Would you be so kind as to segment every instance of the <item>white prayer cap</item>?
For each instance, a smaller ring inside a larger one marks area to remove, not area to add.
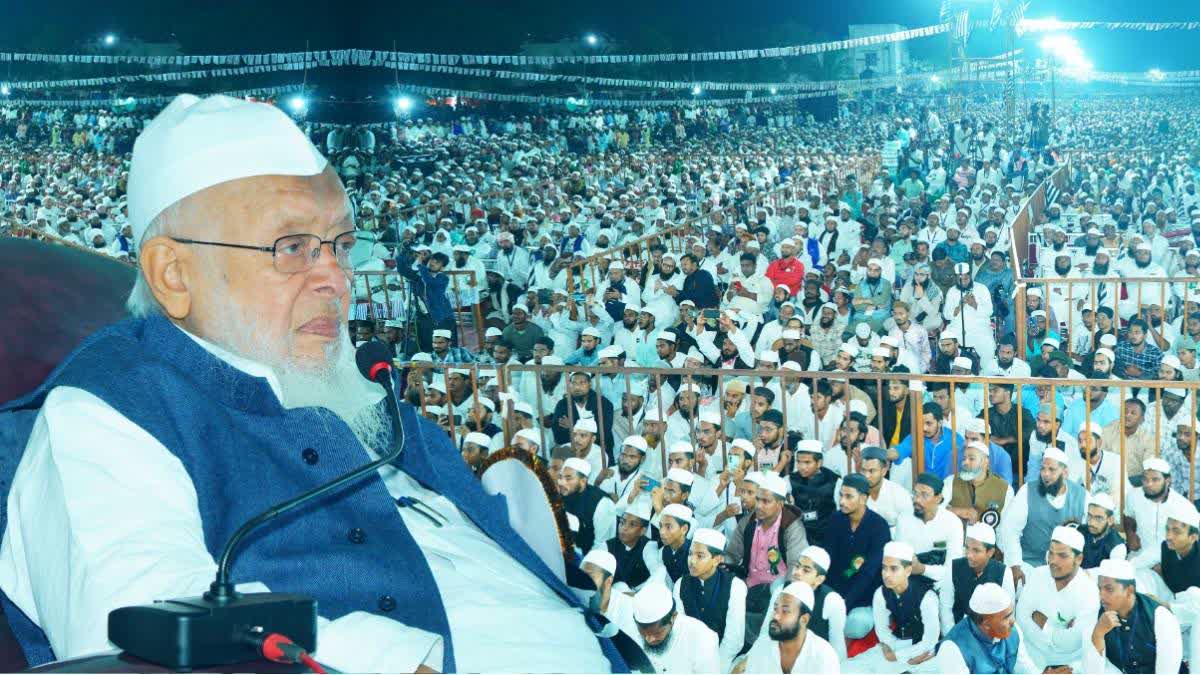
[[[1061,343],[1059,339],[1052,337],[1048,337],[1043,340],[1043,345],[1041,346],[1049,345],[1056,349],[1060,347]]]
[[[666,477],[666,479],[686,487],[690,487],[694,483],[695,476],[691,472],[675,467],[668,470]]]
[[[656,407],[648,407],[643,418],[643,422],[663,422],[663,416]]]
[[[611,576],[615,575],[617,565],[615,557],[609,552],[603,549],[593,549],[586,554],[581,562],[581,566],[591,563]]]
[[[996,546],[996,536],[993,527],[985,523],[980,522],[967,526],[965,534],[965,538],[973,539],[981,543],[992,546]]]
[[[671,517],[678,522],[687,524],[691,527],[694,527],[695,519],[692,509],[685,505],[672,503],[667,505],[662,511],[660,515]]]
[[[674,454],[680,454],[694,455],[695,451],[693,446],[685,441],[679,441],[674,443],[669,447],[668,456]]]
[[[488,435],[478,432],[472,432],[467,434],[464,440],[464,443],[472,443],[486,448],[490,447],[491,439]]]
[[[625,352],[619,345],[610,345],[600,350],[598,356],[600,358],[618,358]]]
[[[486,330],[485,335],[487,337],[499,337],[503,334],[502,330],[497,327],[490,327]]]
[[[884,346],[873,348],[872,353],[872,357],[891,358],[891,352],[889,348]]]
[[[634,504],[625,511],[625,515],[632,515],[647,523],[651,520],[651,506],[649,500],[643,499],[637,499]]]
[[[1165,365],[1169,365],[1174,369],[1179,370],[1182,366],[1181,362],[1177,356],[1173,354],[1167,354],[1162,357],[1160,364]]]
[[[532,405],[526,402],[521,401],[514,404],[513,408],[515,412],[522,413],[531,417],[535,415]]]
[[[1030,318],[1047,318],[1047,313],[1043,310],[1039,309],[1034,311],[1030,313]]]
[[[1101,561],[1097,574],[1098,576],[1123,581],[1136,582],[1136,572],[1132,563],[1126,560],[1120,560],[1106,559]]]
[[[869,267],[882,267],[880,259],[876,258],[872,258],[868,260],[867,265]]]
[[[790,487],[788,481],[774,472],[764,472],[762,480],[758,483],[759,487],[768,491],[776,495],[781,499],[786,499]]]
[[[576,457],[572,457],[565,460],[562,468],[566,469],[570,468],[586,480],[590,476],[591,468],[590,463],[583,459]]]
[[[962,356],[957,356],[952,362],[952,367],[967,370],[971,370],[973,366],[972,361],[968,357]]]
[[[742,449],[746,454],[753,456],[755,454],[756,450],[753,444],[750,440],[741,438],[735,438],[730,443],[731,447]]]
[[[1008,593],[1000,585],[993,583],[986,583],[978,586],[973,591],[969,601],[969,607],[972,612],[983,615],[994,614],[1005,611],[1012,605],[1012,600]]]
[[[849,343],[844,343],[839,347],[839,351],[845,352],[852,358],[856,357],[858,353],[858,349],[856,345]]]
[[[1051,541],[1055,541],[1064,544],[1077,551],[1082,552],[1084,548],[1084,541],[1083,534],[1077,529],[1073,527],[1059,525],[1053,531]]]
[[[796,453],[805,453],[823,456],[823,445],[820,440],[812,439],[800,440],[796,445]]]
[[[781,593],[789,595],[795,598],[810,611],[814,608],[815,601],[813,589],[806,582],[791,582],[782,589]]]
[[[1098,437],[1103,436],[1103,428],[1098,422],[1092,421],[1090,422],[1086,422],[1080,426],[1080,432],[1089,432]]]
[[[1042,297],[1043,293],[1040,287],[1036,287],[1027,289],[1027,295],[1038,297]]]
[[[646,441],[642,436],[636,435],[630,435],[625,438],[623,442],[623,446],[629,446],[639,450],[644,454],[644,453],[648,452],[648,445]]]
[[[1115,335],[1106,333],[1100,337],[1100,344],[1106,347],[1112,347],[1116,345],[1117,339]]]
[[[889,557],[903,561],[911,562],[915,556],[914,548],[909,544],[901,541],[891,541],[884,545],[883,557]]]
[[[763,479],[765,474],[759,471],[749,471],[745,476],[743,480],[745,482],[749,482],[757,486],[761,485]]]
[[[786,340],[797,340],[801,339],[801,335],[799,329],[786,329],[781,332],[781,337]]]
[[[1051,459],[1065,466],[1068,464],[1068,457],[1064,451],[1055,446],[1047,446],[1043,452],[1043,460],[1047,459]]]
[[[658,340],[663,340],[668,342],[675,343],[677,339],[676,333],[668,330],[664,330],[659,332],[656,338]]]
[[[726,543],[726,536],[716,530],[707,528],[697,529],[693,536],[693,541],[700,543],[717,550],[724,550]]]
[[[779,363],[779,358],[777,352],[770,350],[764,350],[759,356],[759,361],[767,362],[772,363]]]
[[[592,326],[583,329],[580,335],[593,337],[600,340],[603,336],[601,332],[596,328]]]
[[[598,428],[595,420],[590,418],[582,419],[577,420],[573,427],[573,431],[580,431],[594,434],[598,433]]]
[[[964,431],[982,434],[986,433],[987,426],[986,425],[986,421],[981,418],[971,418],[965,422]],[[984,448],[985,454],[988,448]]]
[[[1102,354],[1106,356],[1110,362],[1115,362],[1115,353],[1110,349],[1106,347],[1102,347],[1098,349],[1094,352],[1098,355]],[[1103,337],[1109,337],[1107,334]]]
[[[1193,504],[1184,500],[1180,500],[1168,504],[1167,512],[1168,518],[1173,519],[1183,524],[1193,528],[1200,528],[1200,513]]]
[[[721,425],[721,415],[719,411],[710,408],[702,411],[698,417],[698,422],[711,424],[720,427]]]
[[[636,593],[633,599],[634,621],[640,624],[653,624],[665,618],[675,608],[672,593],[665,584],[657,583],[649,583]]]
[[[429,386],[429,389],[435,390],[440,392],[444,394],[448,393],[446,389],[446,386],[444,378],[436,377]]]
[[[1170,475],[1171,472],[1170,467],[1166,460],[1165,460],[1160,457],[1151,457],[1143,460],[1143,471],[1156,471],[1165,475]]]
[[[780,242],[780,246],[786,246],[795,247],[796,243],[794,239],[789,237],[784,239]]]
[[[802,372],[803,368],[800,364],[795,361],[789,360],[780,365],[780,370],[787,370],[795,372]]]
[[[190,94],[180,94],[148,124],[135,141],[128,179],[128,220],[138,245],[152,220],[169,206],[204,189],[232,180],[267,175],[312,176],[324,172],[328,162],[289,117],[277,107],[222,95],[200,98]]]
[[[970,274],[970,264],[963,262],[965,263],[957,263],[954,268],[956,274]]]
[[[412,356],[411,361],[415,363],[416,362],[423,362],[432,363],[432,357],[430,354],[423,352],[418,352]]]
[[[437,329],[432,332],[432,338],[443,338],[448,340],[451,339],[452,335],[451,331],[447,329]]]
[[[882,345],[886,345],[893,348],[900,348],[900,343],[898,339],[889,335],[887,335],[882,337],[880,342]]]
[[[1095,492],[1088,497],[1087,504],[1089,506],[1095,505],[1107,510],[1110,514],[1116,512],[1116,506],[1111,496],[1103,492]]]
[[[826,550],[816,545],[810,545],[801,552],[801,557],[807,557],[813,563],[827,572],[829,571],[831,562],[830,556]]]
[[[541,446],[541,440],[537,431],[533,429],[521,429],[514,434],[514,438],[523,438],[540,448]]]
[[[949,330],[943,330],[940,334],[939,341],[944,341],[951,340],[958,341],[958,336]]]
[[[870,325],[864,322],[857,325],[855,329],[855,333],[857,337],[865,339],[871,335],[871,329]]]
[[[1136,250],[1139,252],[1143,251],[1150,252],[1152,251],[1152,246],[1148,243],[1143,242],[1137,245]]]

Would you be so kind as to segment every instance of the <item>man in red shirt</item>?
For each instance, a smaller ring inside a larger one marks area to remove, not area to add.
[[[796,249],[796,243],[791,237],[781,241],[780,248],[782,257],[770,263],[765,274],[775,286],[786,285],[789,289],[791,295],[795,296],[803,286],[805,269],[803,263],[795,257]]]

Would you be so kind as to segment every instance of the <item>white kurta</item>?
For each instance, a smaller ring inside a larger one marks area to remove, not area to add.
[[[719,642],[719,653],[721,661],[721,672],[727,672],[731,669],[734,658],[740,653],[745,643],[746,596],[748,591],[745,582],[734,576],[731,585],[727,608],[724,633]],[[677,579],[672,587],[677,610],[683,612],[683,601],[680,594],[682,579]]]
[[[1136,522],[1136,532],[1140,541],[1140,550],[1131,553],[1129,560],[1139,569],[1149,569],[1160,562],[1161,552],[1161,545],[1165,538],[1166,521],[1170,512],[1176,508],[1186,507],[1188,503],[1186,498],[1171,488],[1163,502],[1151,501],[1145,497],[1144,489],[1126,491],[1124,515],[1133,518]]]
[[[833,648],[840,662],[845,663],[848,659],[846,642],[844,632],[847,616],[847,611],[844,599],[835,591],[831,590],[826,596],[822,610],[822,616],[828,624],[828,642]],[[775,604],[782,590],[782,584],[773,591],[768,607],[766,618],[763,622],[755,644],[763,642],[770,642],[769,633],[769,626]]]
[[[58,386],[47,397],[19,466],[8,503],[9,523],[0,551],[0,589],[47,634],[57,657],[63,659],[113,649],[106,636],[104,617],[115,607],[148,603],[156,599],[202,594],[210,584],[217,566],[205,546],[195,487],[180,461],[149,434],[89,392]],[[439,528],[410,509],[397,509],[430,566],[447,613],[458,668],[465,671],[500,670],[557,672],[606,670],[610,667],[580,613],[514,560],[446,500],[393,467],[379,471],[393,497],[414,496],[448,520]],[[421,664],[442,670],[442,638],[371,613],[357,612],[320,623],[318,659],[344,671],[412,671]],[[279,387],[270,371],[198,339],[197,343],[234,367],[267,380],[277,393]],[[247,584],[241,590],[266,590],[262,584]],[[362,464],[372,459],[363,448]]]
[[[936,594],[931,589],[920,601],[920,611],[924,630],[920,640],[898,639],[889,628],[891,616],[883,596],[883,588],[875,590],[872,603],[875,631],[881,644],[849,660],[847,671],[863,673],[898,673],[907,672],[920,673],[935,672],[936,659],[930,659],[915,666],[907,664],[910,659],[934,650],[940,633],[940,624],[938,616],[938,602]],[[881,650],[884,644],[893,650],[896,660],[888,661]]]
[[[1082,657],[1082,643],[1085,639],[1080,632],[1080,625],[1088,616],[1094,618],[1099,610],[1099,594],[1096,580],[1081,570],[1061,591],[1057,589],[1048,566],[1042,565],[1027,574],[1025,585],[1017,601],[1015,613],[1016,624],[1021,628],[1030,656],[1039,670],[1052,665],[1070,665],[1077,669]],[[1033,619],[1033,612],[1039,612],[1047,618],[1045,624],[1040,628]]]
[[[841,664],[833,647],[811,631],[807,631],[799,653],[791,668],[787,673],[806,673],[836,674],[841,672]],[[768,638],[759,638],[746,656],[745,673],[781,674],[785,673],[781,665],[779,643]]]
[[[1180,625],[1174,614],[1167,608],[1159,606],[1154,613],[1154,627],[1156,656],[1154,673],[1179,673],[1182,658],[1182,641]],[[1089,673],[1122,673],[1105,655],[1097,651],[1091,640],[1092,633],[1098,620],[1098,614],[1093,612],[1088,620],[1082,623],[1080,630],[1084,638],[1082,665],[1082,671]]]
[[[945,551],[945,563],[937,565],[926,565],[924,575],[940,584],[947,579],[952,561],[964,556],[964,532],[962,522],[958,517],[945,508],[939,507],[936,514],[927,522],[913,515],[907,514],[901,516],[897,524],[895,539],[910,544],[918,555],[931,551]]]
[[[644,650],[656,673],[676,673],[685,674],[722,672],[718,644],[718,635],[699,620],[685,615],[677,608],[677,614],[669,637],[670,643],[664,652],[656,653],[647,648],[640,634],[636,638],[636,643]],[[577,668],[566,668],[567,672],[584,672]]]

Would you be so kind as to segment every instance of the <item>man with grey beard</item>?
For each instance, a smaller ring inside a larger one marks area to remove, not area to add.
[[[505,501],[485,493],[446,434],[402,403],[400,438],[393,438],[381,387],[360,377],[346,331],[352,262],[357,244],[352,206],[334,169],[284,113],[271,105],[226,97],[180,95],[145,128],[135,144],[129,176],[129,218],[139,254],[139,274],[128,304],[134,318],[102,329],[84,341],[35,392],[0,407],[0,447],[21,464],[0,478],[7,489],[7,524],[0,547],[0,601],[30,665],[109,650],[105,618],[114,608],[205,592],[216,570],[215,557],[240,525],[267,508],[333,480],[400,446],[402,452],[393,464],[256,533],[237,552],[239,591],[272,589],[313,597],[322,613],[316,658],[342,671],[385,672],[444,671],[599,672],[626,666],[570,587],[554,531],[550,554],[543,559],[511,525]]]

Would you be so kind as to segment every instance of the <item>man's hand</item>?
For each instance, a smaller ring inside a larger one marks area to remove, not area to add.
[[[1125,365],[1125,375],[1129,377],[1140,377],[1144,374],[1141,368],[1131,363]]]
[[[912,658],[906,662],[910,665],[917,665],[925,662],[933,658],[934,652],[931,650],[923,653]]]
[[[886,645],[881,644],[880,647],[885,659],[890,662],[894,662],[897,660],[896,656],[894,652],[891,648]]]
[[[570,430],[573,426],[567,416],[563,416],[559,418],[558,425],[560,429]]]
[[[1091,637],[1092,641],[1098,652],[1104,653],[1104,641],[1106,634],[1121,624],[1118,613],[1114,611],[1104,611],[1101,615],[1094,629]]]
[[[1072,667],[1068,666],[1051,666],[1053,667],[1048,667],[1042,672],[1048,674],[1057,674],[1068,675],[1073,673]]]
[[[1032,615],[1032,619],[1039,627],[1044,629],[1047,618],[1044,614],[1039,611],[1034,611]]]
[[[649,484],[649,479],[644,477],[638,479],[634,489],[630,491],[626,498],[627,504],[633,504],[638,497],[646,491],[646,488]]]
[[[965,296],[965,302],[975,309],[978,309],[978,303],[975,297],[973,291]]]
[[[1020,565],[1013,565],[1011,568],[1014,588],[1019,584],[1025,580],[1025,575],[1021,569]]]
[[[612,476],[614,472],[611,466],[606,468],[597,476],[595,480],[595,485],[603,482]]]

